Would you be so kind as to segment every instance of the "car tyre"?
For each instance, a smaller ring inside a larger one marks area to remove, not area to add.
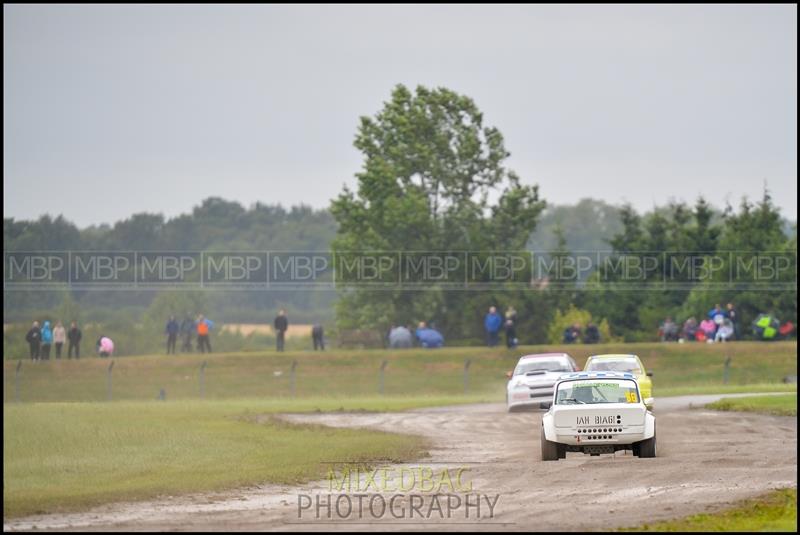
[[[656,457],[656,436],[654,433],[654,436],[639,443],[639,451],[638,456],[641,458],[652,458]]]
[[[542,427],[541,432],[541,455],[543,461],[556,461],[560,458],[559,451],[559,444],[546,440],[545,434],[544,427]]]

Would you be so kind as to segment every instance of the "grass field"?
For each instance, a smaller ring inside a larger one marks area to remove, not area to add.
[[[519,356],[529,353],[565,350],[560,346],[529,346],[510,351],[503,348],[445,348],[437,350],[334,350],[323,352],[293,352],[279,353],[272,351],[200,355],[196,354],[172,356],[160,355],[117,358],[112,372],[113,400],[154,400],[163,388],[168,400],[200,398],[200,366],[206,360],[204,387],[207,399],[258,398],[287,397],[293,395],[291,371],[293,361],[297,362],[294,394],[299,398],[311,396],[371,396],[379,392],[379,368],[385,359],[384,394],[392,396],[458,396],[464,394],[464,368],[466,359],[470,361],[468,391],[502,401],[506,378],[504,374],[514,366]],[[797,374],[797,342],[760,343],[756,341],[725,344],[616,344],[568,346],[567,350],[582,365],[590,354],[618,352],[638,353],[653,374],[655,395],[721,391],[793,390],[780,383],[785,376]],[[22,362],[19,384],[20,401],[103,401],[107,399],[107,376],[108,360],[92,357],[74,361]],[[14,401],[16,396],[15,369],[18,361],[4,361],[4,401]],[[727,357],[732,358],[728,384],[723,384],[724,363]],[[766,385],[757,388],[747,385]]]
[[[797,416],[797,393],[793,394],[768,396],[758,396],[738,398],[725,398],[713,403],[706,405],[707,408],[725,411],[736,411],[755,412],[783,416]]]
[[[445,398],[380,398],[340,399],[200,401],[165,403],[157,402],[4,404],[3,424],[4,430],[4,517],[80,509],[110,501],[144,499],[166,494],[222,489],[267,482],[291,484],[324,477],[327,466],[322,461],[338,461],[410,460],[424,455],[425,443],[420,438],[368,430],[335,429],[321,426],[292,425],[275,420],[269,414],[277,412],[327,410],[401,410],[420,406],[449,404],[459,400]]]
[[[773,532],[778,531],[795,532],[797,528],[797,489],[783,489],[774,491],[764,497],[745,501],[730,509],[719,513],[711,514],[698,514],[681,519],[656,523],[633,528],[629,531],[694,532],[717,532],[722,531],[751,532],[755,531],[764,532]]]

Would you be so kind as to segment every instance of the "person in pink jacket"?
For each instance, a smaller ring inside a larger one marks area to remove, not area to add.
[[[706,340],[714,341],[717,328],[715,321],[709,318],[705,318],[700,324],[700,329],[704,332],[706,336]]]

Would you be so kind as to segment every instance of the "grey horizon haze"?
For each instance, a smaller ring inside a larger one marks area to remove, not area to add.
[[[744,195],[757,201],[766,182],[785,218],[797,220],[797,9],[795,5],[519,6],[384,6],[198,5],[194,6],[4,5],[4,217],[27,219],[62,214],[80,226],[118,221],[140,212],[162,213],[169,218],[189,211],[203,199],[215,195],[249,206],[255,202],[326,207],[347,183],[352,189],[362,156],[352,145],[359,116],[377,113],[395,85],[445,87],[474,98],[486,122],[502,131],[512,156],[505,162],[527,183],[539,183],[541,196],[552,204],[572,203],[585,196],[617,204],[627,201],[644,211],[673,199],[693,202],[699,194],[716,206],[737,205]]]

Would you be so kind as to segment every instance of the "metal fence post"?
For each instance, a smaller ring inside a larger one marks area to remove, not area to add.
[[[383,360],[380,368],[379,377],[379,394],[383,395],[384,393],[384,381],[385,369],[388,364],[388,360]]]
[[[199,371],[199,389],[200,397],[204,399],[205,397],[205,369],[207,365],[207,361],[203,361]]]
[[[730,368],[732,358],[729,355],[724,362],[723,380],[723,384],[728,384],[729,380]]]
[[[290,371],[290,380],[291,396],[294,397],[296,396],[296,375],[297,361],[293,360]]]
[[[15,399],[18,404],[20,401],[20,392],[19,377],[21,372],[22,360],[20,360],[16,366],[15,375]]]
[[[107,370],[107,393],[108,401],[111,401],[113,399],[112,390],[112,372],[114,365],[113,359]]]
[[[463,379],[464,390],[464,394],[468,394],[469,382],[469,368],[471,364],[471,359],[466,359],[464,364]]]

